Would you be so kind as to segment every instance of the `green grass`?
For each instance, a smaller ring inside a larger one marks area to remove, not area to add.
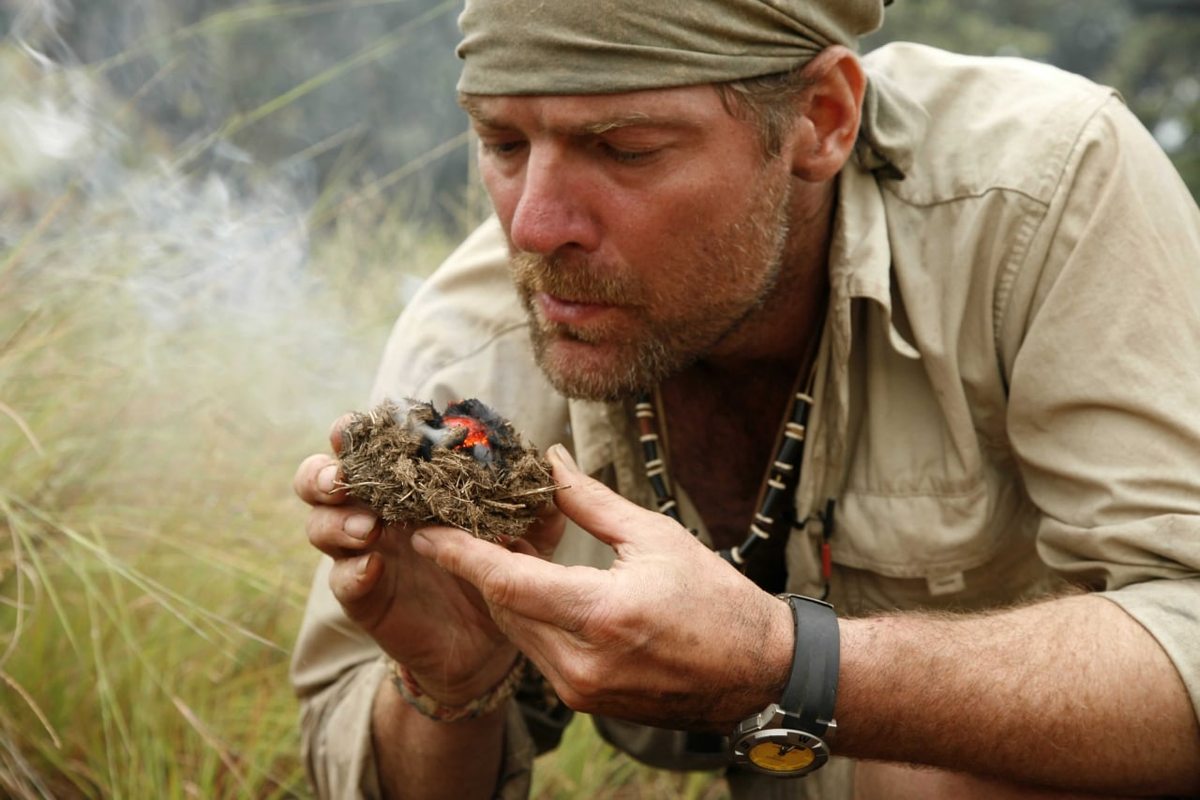
[[[384,338],[405,298],[452,245],[448,238],[406,222],[409,205],[388,202],[379,190],[393,175],[320,196],[311,208],[300,207],[268,173],[239,190],[211,175],[178,173],[167,152],[135,146],[162,141],[125,110],[94,109],[77,96],[72,74],[36,72],[19,51],[0,47],[0,69],[19,77],[0,92],[0,267],[0,797],[274,798],[310,796],[299,759],[298,710],[287,680],[288,660],[317,556],[303,534],[305,507],[291,495],[290,479],[301,457],[325,448],[330,419],[364,402]],[[569,728],[562,747],[539,761],[535,797],[722,797],[723,784],[706,775],[679,775],[649,771],[602,743],[582,716]],[[52,152],[45,136],[65,130],[79,135]]]
[[[306,796],[287,662],[316,559],[303,534],[304,507],[290,494],[291,475],[302,456],[323,448],[330,419],[364,399],[385,333],[400,305],[401,273],[427,269],[446,253],[447,243],[397,223],[381,202],[363,203],[310,241],[305,212],[269,181],[239,190],[212,176],[182,174],[165,165],[169,153],[137,153],[133,136],[77,95],[76,75],[38,72],[14,49],[1,49],[0,71],[22,78],[0,89],[6,114],[0,122],[0,630],[0,796],[129,798]],[[381,221],[390,223],[386,240],[372,234]],[[56,141],[54,135],[78,130],[75,142]],[[412,254],[409,263],[396,264],[396,252]]]
[[[594,798],[608,800],[658,800],[662,798],[679,798],[683,800],[727,800],[729,793],[724,780],[711,773],[682,773],[654,770],[643,766],[600,739],[587,715],[576,715],[567,728],[559,748],[540,757],[535,766],[531,796],[540,800],[566,800],[574,798]]]
[[[219,305],[175,287],[185,308],[166,309],[166,295],[148,304],[146,278],[170,279],[162,261],[147,262],[127,243],[97,242],[112,225],[128,231],[136,244],[148,231],[118,207],[93,216],[94,205],[78,204],[0,267],[0,463],[0,678],[12,691],[0,692],[0,790],[18,796],[175,797],[271,797],[302,793],[293,702],[287,691],[286,663],[314,559],[303,541],[301,507],[288,494],[290,474],[301,455],[321,445],[320,427],[301,417],[290,393],[319,391],[312,375],[276,358],[300,356],[297,342],[266,340],[244,320],[215,313]]]

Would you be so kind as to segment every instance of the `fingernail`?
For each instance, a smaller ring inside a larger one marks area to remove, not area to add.
[[[346,519],[343,526],[344,531],[355,538],[361,540],[365,540],[374,528],[377,521],[374,516],[365,514],[356,514]]]
[[[327,494],[332,494],[335,488],[336,477],[338,472],[338,467],[335,463],[324,468],[318,473],[317,480],[317,488],[321,491]]]
[[[363,577],[366,573],[374,556],[374,553],[368,553],[358,559],[355,566],[356,568],[356,573],[358,577]]]
[[[550,451],[553,455],[563,466],[572,471],[578,471],[578,466],[567,449],[561,444],[556,444],[551,446]]]

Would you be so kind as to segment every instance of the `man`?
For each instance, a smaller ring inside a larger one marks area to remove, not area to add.
[[[735,797],[948,797],[1174,795],[1200,792],[1200,497],[1195,476],[1200,446],[1200,213],[1158,148],[1111,92],[1047,67],[1014,60],[968,59],[905,44],[858,59],[852,47],[882,20],[880,0],[701,0],[690,4],[471,0],[463,15],[461,100],[480,139],[482,173],[497,213],[435,274],[399,320],[373,398],[485,399],[549,452],[560,509],[504,548],[450,528],[386,527],[338,489],[335,457],[311,456],[296,473],[312,543],[325,554],[294,660],[309,771],[322,796],[521,797],[545,709],[511,701],[528,661],[569,708],[594,714],[605,737],[649,763],[679,769],[725,766]]]

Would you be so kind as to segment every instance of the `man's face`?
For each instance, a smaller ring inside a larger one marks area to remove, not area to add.
[[[567,396],[609,400],[646,389],[704,357],[737,354],[745,329],[774,286],[780,270],[788,228],[791,175],[785,159],[765,160],[755,129],[730,115],[711,86],[604,96],[473,97],[465,101],[481,141],[481,171],[509,242],[515,285],[530,316],[537,359],[553,384]]]

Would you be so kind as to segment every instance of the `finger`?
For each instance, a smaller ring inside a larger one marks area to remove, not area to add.
[[[346,492],[341,488],[338,461],[330,455],[311,455],[301,463],[293,479],[293,489],[299,498],[310,505],[336,505],[344,503],[347,497]]]
[[[377,539],[382,528],[377,517],[364,507],[355,505],[343,506],[331,506],[317,505],[312,508],[306,521],[306,530],[310,543],[319,550],[335,558],[345,557],[371,546]]]
[[[512,552],[525,555],[539,557],[543,557],[541,553],[526,539],[514,539],[505,543],[504,546]]]
[[[355,415],[351,413],[342,415],[333,422],[329,434],[329,438],[331,449],[334,454],[340,454],[342,447],[342,431],[354,420]]]
[[[685,534],[689,539],[686,529],[659,513],[643,508],[621,496],[608,487],[581,472],[564,446],[556,443],[547,450],[547,460],[552,464],[554,482],[567,487],[558,491],[555,496],[555,503],[562,512],[584,530],[615,549],[619,556],[632,554],[641,546],[654,541],[661,531]]]
[[[587,599],[598,591],[599,571],[586,567],[565,567],[525,553],[513,552],[454,528],[419,529],[412,538],[412,547],[417,553],[436,562],[441,568],[474,586],[497,617],[494,609],[501,609],[523,618],[545,622],[571,630],[578,629],[580,622],[571,611],[591,607]],[[546,598],[555,598],[552,604]]]
[[[329,587],[335,598],[352,619],[356,619],[360,616],[358,610],[370,596],[383,572],[383,558],[377,553],[371,552],[350,558],[336,559],[329,573]]]
[[[552,506],[541,512],[533,519],[520,543],[529,548],[537,555],[548,560],[552,557],[565,531],[567,518],[557,507]]]

